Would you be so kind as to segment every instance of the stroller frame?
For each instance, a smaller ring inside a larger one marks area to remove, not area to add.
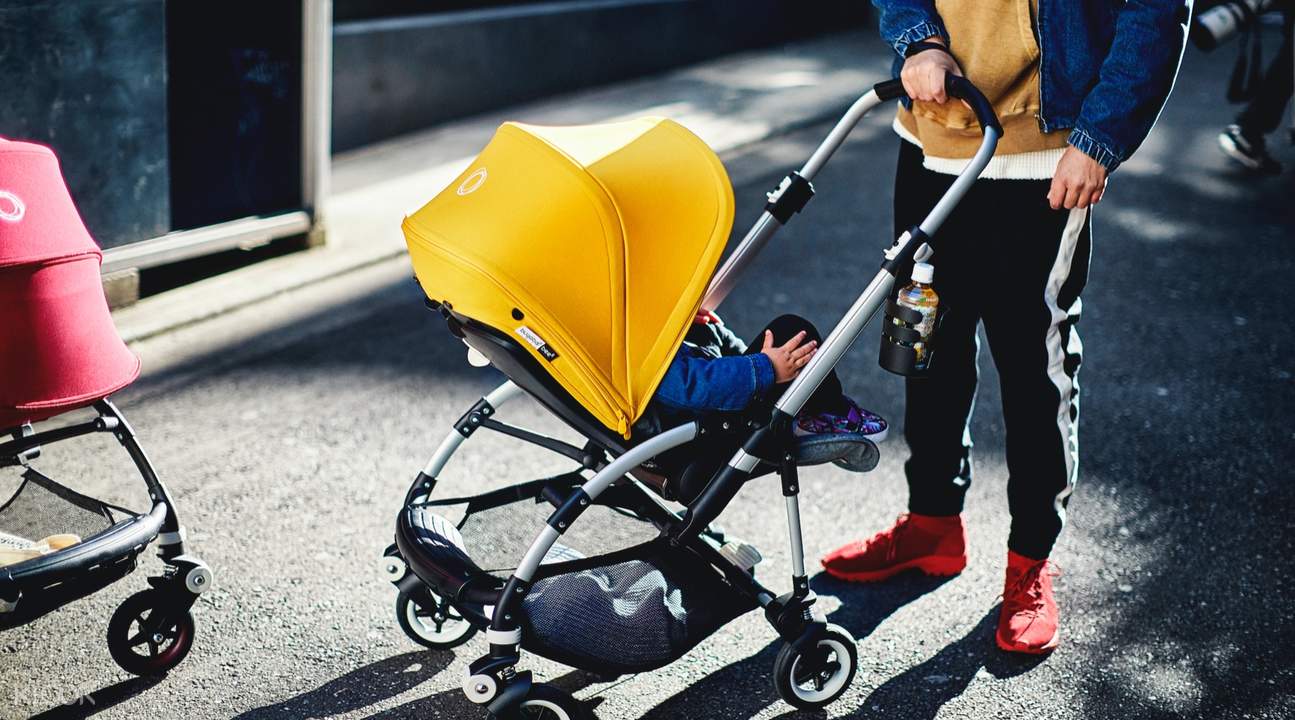
[[[116,610],[108,626],[108,645],[113,658],[124,670],[139,675],[162,675],[184,659],[192,642],[194,624],[190,610],[200,594],[210,588],[214,576],[206,563],[185,551],[186,532],[179,520],[171,496],[138,441],[132,427],[112,401],[105,397],[92,405],[98,416],[91,420],[35,433],[29,423],[9,432],[13,438],[0,443],[0,466],[27,466],[40,455],[42,446],[103,432],[111,433],[129,455],[148,489],[152,505],[148,511],[122,520],[77,544],[40,557],[0,569],[0,630],[22,625],[107,586],[135,570],[135,559],[145,547],[157,540],[159,556],[165,565],[162,574],[147,578],[151,588],[132,595]],[[148,644],[149,655],[141,655],[133,649]]]
[[[484,426],[576,460],[595,475],[571,492],[548,519],[503,587],[472,600],[494,608],[473,621],[485,627],[490,652],[469,665],[462,689],[472,702],[486,706],[493,717],[514,717],[535,692],[529,672],[517,672],[522,634],[517,612],[543,560],[563,533],[612,483],[625,478],[676,520],[668,532],[671,542],[693,549],[763,608],[768,620],[787,643],[775,667],[775,683],[784,699],[799,708],[823,708],[847,689],[855,671],[854,640],[841,628],[829,625],[812,610],[815,599],[806,573],[800,516],[796,444],[791,428],[794,417],[886,302],[899,272],[915,259],[925,259],[934,253],[926,241],[934,235],[992,158],[1002,131],[991,105],[968,80],[950,75],[946,86],[951,96],[965,100],[975,113],[984,135],[978,152],[923,221],[900,236],[886,251],[882,267],[765,417],[742,417],[740,428],[730,419],[688,422],[628,447],[604,433],[593,435],[583,449],[494,419],[498,409],[525,391],[510,379],[480,399],[457,422],[416,477],[405,498],[406,506],[429,498],[445,465],[475,430]],[[716,536],[710,527],[748,479],[775,470],[779,473],[785,502],[792,567],[792,591],[778,595],[719,552],[706,538]],[[879,83],[852,105],[799,171],[790,173],[768,197],[764,212],[713,277],[701,306],[712,311],[722,303],[759,251],[814,196],[812,181],[863,117],[880,104],[904,96],[900,80]],[[661,453],[707,435],[738,432],[746,439],[725,466],[720,468],[679,516],[628,473]],[[443,617],[453,598],[437,598],[408,566],[398,539],[383,556],[383,569],[398,588]],[[835,652],[845,680],[833,683],[828,693],[796,693],[787,686],[827,661],[825,648]],[[437,305],[458,334],[474,322]],[[445,643],[418,641],[433,647],[453,647],[467,638],[456,637]],[[550,708],[555,702],[546,698],[540,705]],[[563,417],[581,431],[581,423]]]

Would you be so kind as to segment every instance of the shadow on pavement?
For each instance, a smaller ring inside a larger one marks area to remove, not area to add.
[[[936,655],[892,678],[872,692],[849,718],[905,718],[909,720],[932,720],[947,703],[961,695],[983,669],[996,679],[1013,677],[1030,671],[1047,660],[1047,656],[1015,656],[999,651],[992,643],[999,612],[997,604],[963,637],[942,648]],[[750,717],[777,700],[770,688],[756,695],[744,707],[729,707],[725,714],[714,716],[734,719]],[[776,642],[743,663],[726,668],[712,677],[766,658],[770,667],[778,646]],[[826,711],[791,710],[777,716],[773,720],[793,720],[799,718],[827,717]],[[675,717],[663,704],[648,717]],[[850,619],[838,617],[840,610],[831,619],[837,622]],[[673,697],[668,703],[676,704]]]
[[[907,604],[926,594],[934,591],[954,578],[929,576],[911,571],[902,573],[883,583],[858,584],[838,580],[825,573],[817,574],[811,581],[811,587],[817,594],[837,596],[842,605],[831,614],[830,621],[845,628],[858,640],[871,634],[882,621]]]
[[[236,716],[233,720],[301,720],[331,716],[363,708],[405,692],[429,680],[449,665],[454,656],[450,653],[416,651],[395,656],[355,669],[312,690],[276,704],[256,708]]]
[[[645,720],[654,719],[664,720],[688,716],[691,708],[706,707],[710,713],[709,718],[743,720],[751,717],[778,700],[769,675],[782,642],[776,639],[755,654],[718,670],[661,703],[643,716]],[[883,585],[861,585],[842,582],[821,573],[811,580],[815,593],[837,595],[843,603],[827,620],[845,628],[858,639],[867,636],[886,618],[905,605],[943,585],[951,578],[935,578],[913,573],[904,574]],[[813,713],[792,713],[796,717],[812,717]]]
[[[166,678],[162,677],[135,677],[115,683],[80,697],[73,701],[50,709],[33,716],[30,720],[71,720],[90,717],[130,699],[148,690],[161,682]]]
[[[963,637],[945,646],[936,655],[892,678],[872,692],[850,718],[887,718],[904,717],[913,720],[929,720],[935,717],[946,704],[961,695],[983,669],[994,678],[1001,679],[1016,676],[1032,670],[1046,660],[1048,656],[1029,656],[1013,655],[1000,651],[992,641],[1001,607],[996,605]]]
[[[456,686],[450,689],[418,699],[390,709],[366,716],[365,720],[422,720],[429,717],[470,718],[485,717],[486,713],[484,708],[469,701],[460,688]],[[581,671],[571,671],[546,683],[573,694],[598,680],[592,675]],[[587,711],[592,712],[602,700],[600,697],[584,703]]]

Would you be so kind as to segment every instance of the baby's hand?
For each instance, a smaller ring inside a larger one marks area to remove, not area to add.
[[[704,325],[709,324],[722,324],[720,317],[711,311],[703,309],[700,309],[696,314],[694,320],[694,324]]]
[[[775,382],[781,384],[795,378],[816,352],[818,343],[814,341],[803,343],[807,333],[802,331],[795,335],[786,344],[775,348],[772,333],[766,329],[762,353],[768,356],[772,362],[775,374]]]

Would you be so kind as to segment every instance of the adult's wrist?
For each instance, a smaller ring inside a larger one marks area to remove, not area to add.
[[[1121,164],[1121,160],[1113,149],[1106,146],[1080,127],[1074,127],[1068,138],[1068,144],[1072,147],[1095,160],[1105,168],[1108,174],[1113,172]]]
[[[941,24],[936,20],[927,19],[900,33],[890,40],[892,47],[897,54],[902,57],[909,44],[916,42],[933,38],[937,38],[947,45],[948,41],[947,33]]]
[[[926,51],[937,51],[947,54],[951,54],[947,45],[938,39],[936,40],[924,40],[911,43],[906,47],[904,57],[906,60],[916,55]]]

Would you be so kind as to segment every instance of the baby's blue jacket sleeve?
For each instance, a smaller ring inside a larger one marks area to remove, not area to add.
[[[763,353],[717,357],[691,352],[686,345],[675,355],[655,395],[658,401],[670,408],[695,412],[722,411],[741,411],[774,385],[775,377],[771,360]]]

